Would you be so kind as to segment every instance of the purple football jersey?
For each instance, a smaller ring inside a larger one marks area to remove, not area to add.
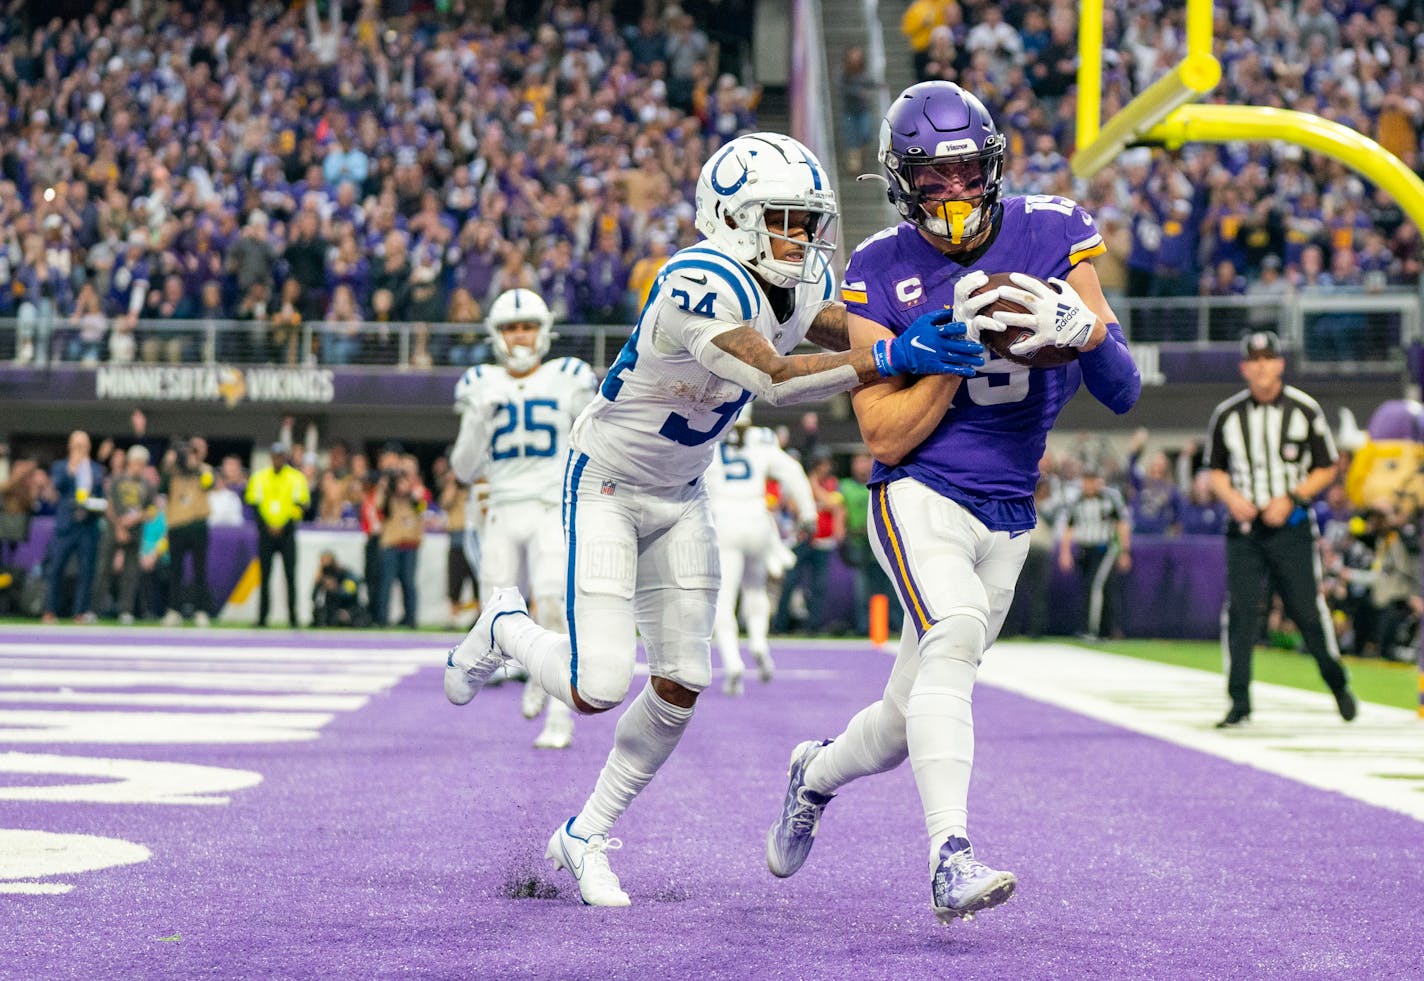
[[[1083,379],[1077,362],[1053,369],[1029,369],[997,357],[986,349],[987,363],[961,385],[940,425],[895,468],[875,462],[872,484],[910,476],[969,509],[992,530],[1025,531],[1036,524],[1033,496],[1048,431]],[[1107,251],[1092,218],[1076,203],[1054,195],[1006,197],[994,237],[963,265],[938,251],[908,221],[876,234],[858,246],[845,272],[843,294],[848,311],[880,324],[899,336],[918,316],[937,308],[952,308],[955,282],[975,269],[993,273],[1024,272],[1042,279],[1065,277],[1074,264]]]

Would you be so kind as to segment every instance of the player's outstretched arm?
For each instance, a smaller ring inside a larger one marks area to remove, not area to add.
[[[964,325],[954,322],[950,310],[940,310],[924,315],[898,337],[878,340],[871,346],[842,352],[802,355],[780,355],[758,331],[745,325],[716,333],[709,342],[689,347],[702,365],[719,376],[737,384],[773,406],[821,400],[861,384],[899,374],[944,374],[971,375],[983,362],[983,345],[966,339]]]

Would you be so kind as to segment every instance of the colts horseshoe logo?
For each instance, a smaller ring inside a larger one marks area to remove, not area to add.
[[[740,175],[728,185],[722,184],[718,179],[718,173],[722,170],[723,162],[736,151],[730,144],[725,151],[717,158],[710,176],[710,182],[713,189],[718,195],[724,196],[732,194],[738,190],[746,182],[748,175],[748,166],[742,162],[742,170]],[[755,156],[757,151],[749,151],[749,156]]]

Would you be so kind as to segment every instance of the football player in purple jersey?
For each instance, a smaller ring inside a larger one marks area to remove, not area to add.
[[[506,660],[515,659],[552,697],[585,714],[609,711],[633,697],[614,729],[612,750],[583,809],[553,830],[545,858],[575,876],[585,905],[614,908],[632,903],[609,864],[607,852],[622,846],[611,829],[675,750],[711,677],[710,653],[720,581],[717,535],[704,477],[723,431],[754,395],[778,406],[820,401],[896,371],[924,375],[948,370],[971,376],[983,363],[983,348],[946,309],[929,312],[901,335],[850,351],[844,306],[835,297],[830,228],[837,213],[835,194],[811,150],[783,134],[755,133],[730,141],[703,164],[696,191],[697,227],[707,240],[681,250],[661,268],[624,349],[570,432],[563,490],[568,634],[534,625],[518,589],[495,591],[468,635],[447,656],[444,689],[451,703],[466,705]],[[650,681],[632,694],[638,634],[649,661]],[[823,354],[791,354],[804,338],[828,349]]]
[[[1005,140],[979,99],[951,82],[933,81],[911,86],[894,101],[882,124],[879,154],[892,203],[905,220],[866,239],[850,259],[843,288],[852,342],[859,347],[897,336],[927,310],[949,308],[973,335],[1010,326],[1030,329],[1011,349],[1025,355],[1050,345],[1076,349],[1077,357],[1058,367],[1031,368],[1003,358],[991,358],[973,377],[892,378],[857,388],[852,401],[865,442],[875,458],[869,520],[872,549],[896,585],[906,622],[896,662],[882,698],[857,714],[835,740],[803,742],[793,750],[784,811],[767,836],[768,867],[776,876],[791,876],[808,857],[823,810],[836,791],[858,777],[890,770],[909,757],[926,815],[933,909],[943,923],[1000,904],[1012,895],[1017,878],[977,862],[967,836],[967,794],[973,758],[972,692],[980,660],[1003,624],[1036,520],[1033,496],[1049,428],[1081,384],[1116,414],[1130,410],[1141,391],[1138,374],[1090,260],[1106,250],[1092,218],[1074,202],[1051,195],[1001,196]],[[991,273],[1015,273],[1014,284],[974,295]],[[1028,313],[985,312],[998,296],[1018,302]]]

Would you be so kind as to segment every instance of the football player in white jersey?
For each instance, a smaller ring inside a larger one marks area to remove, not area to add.
[[[580,359],[569,357],[544,362],[551,339],[552,316],[543,300],[530,289],[513,289],[500,294],[491,305],[486,324],[499,365],[471,366],[456,386],[456,406],[461,415],[461,429],[449,460],[457,478],[468,483],[483,472],[489,483],[487,514],[480,539],[479,579],[484,607],[496,589],[527,582],[538,622],[549,629],[564,632],[565,548],[560,519],[561,486],[571,424],[594,397],[597,381],[592,369]],[[573,730],[572,712],[565,703],[549,700],[545,727],[535,740],[536,748],[561,749],[571,745]],[[547,700],[542,685],[528,683],[522,707],[525,717],[536,718]]]
[[[716,539],[703,475],[716,449],[716,440],[741,407],[755,396],[779,405],[821,400],[865,383],[902,374],[971,374],[983,361],[983,349],[945,309],[929,311],[900,337],[850,351],[843,304],[834,299],[830,229],[836,217],[836,198],[815,155],[789,136],[761,133],[736,138],[705,162],[696,188],[696,222],[706,241],[677,252],[657,275],[631,336],[572,432],[563,490],[567,559],[567,635],[530,621],[518,590],[497,591],[470,632],[447,657],[445,692],[454,703],[465,704],[507,659],[514,658],[555,698],[586,714],[608,711],[627,699],[634,674],[637,633],[643,638],[651,678],[617,722],[613,749],[583,810],[553,831],[545,857],[575,876],[585,905],[628,906],[630,901],[606,859],[613,824],[671,754],[691,718],[698,694],[711,682],[710,645],[720,575]],[[832,353],[790,354],[805,338]]]
[[[739,649],[736,611],[740,592],[741,613],[746,624],[749,650],[756,662],[762,682],[770,681],[774,670],[768,641],[771,606],[767,594],[768,558],[780,543],[780,531],[767,506],[767,478],[775,479],[792,504],[801,523],[815,521],[816,507],[809,482],[799,463],[782,449],[772,430],[751,426],[750,405],[739,413],[730,432],[720,444],[705,477],[718,537],[721,574],[715,617],[715,637],[723,671],[723,692],[733,696],[743,692],[744,663]]]

